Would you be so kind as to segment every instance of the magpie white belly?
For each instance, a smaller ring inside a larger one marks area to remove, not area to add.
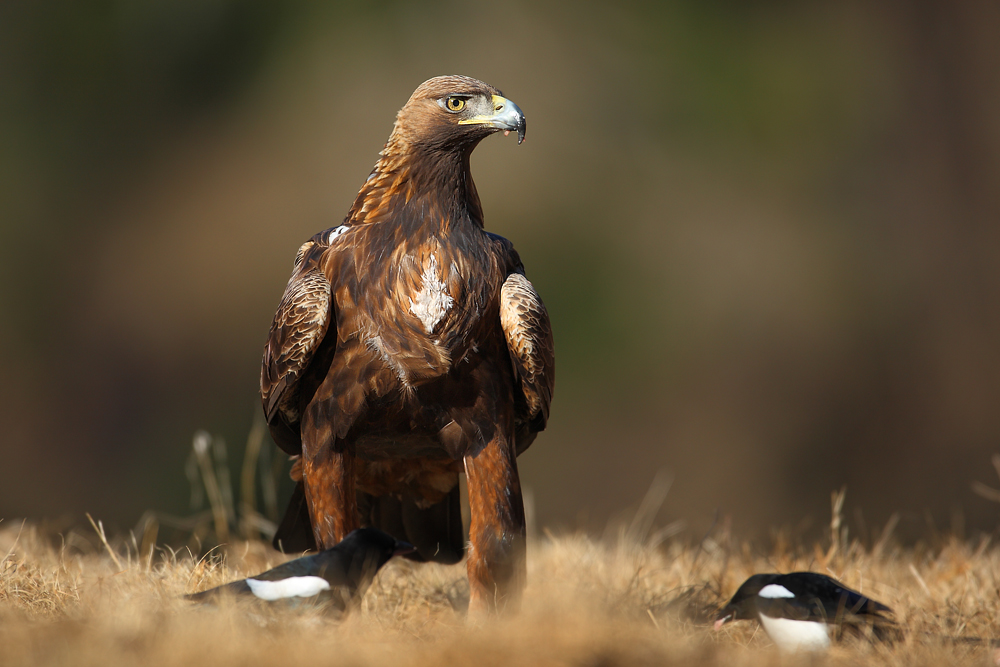
[[[762,626],[767,634],[782,651],[790,652],[801,651],[818,651],[827,649],[830,645],[829,633],[825,623],[812,621],[808,621],[769,617],[761,613],[760,618]]]

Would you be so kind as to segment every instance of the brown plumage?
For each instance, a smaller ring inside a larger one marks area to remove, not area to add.
[[[521,110],[491,86],[463,76],[433,78],[418,87],[401,111],[380,158],[341,225],[316,234],[299,249],[291,276],[275,316],[264,352],[261,379],[263,405],[273,438],[284,451],[301,458],[292,469],[298,484],[274,542],[287,550],[330,547],[359,526],[373,525],[415,545],[421,559],[449,563],[462,559],[465,548],[459,506],[458,473],[467,474],[471,511],[469,571],[472,609],[516,606],[524,580],[524,518],[516,458],[546,426],[554,383],[554,352],[549,318],[510,241],[483,230],[483,212],[470,171],[470,155],[480,140],[497,131],[516,131],[523,141],[525,124]]]

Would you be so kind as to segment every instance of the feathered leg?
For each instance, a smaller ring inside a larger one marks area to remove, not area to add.
[[[315,458],[303,457],[303,482],[317,548],[323,550],[332,547],[354,530],[360,527],[355,486],[354,457],[346,452],[328,451]]]
[[[471,514],[470,529],[470,547],[467,564],[470,587],[470,612],[517,610],[520,604],[521,594],[526,580],[524,511],[513,443],[504,438],[498,430],[492,441],[474,457],[468,455],[465,460]]]

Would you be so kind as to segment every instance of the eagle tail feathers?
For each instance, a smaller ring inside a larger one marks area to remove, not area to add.
[[[460,501],[460,488],[457,484],[442,501],[422,509],[412,500],[401,500],[392,496],[375,496],[362,492],[358,492],[358,506],[362,516],[362,525],[372,525],[400,540],[413,544],[418,550],[404,557],[421,562],[436,562],[444,564],[460,563],[465,554],[465,538]],[[283,518],[274,536],[273,542],[274,548],[289,554],[317,550],[302,481],[296,485]]]

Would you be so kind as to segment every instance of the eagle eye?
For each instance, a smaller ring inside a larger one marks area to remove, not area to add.
[[[463,110],[465,106],[466,102],[464,99],[457,97],[449,97],[446,101],[446,106],[449,111],[454,112],[459,112]]]

